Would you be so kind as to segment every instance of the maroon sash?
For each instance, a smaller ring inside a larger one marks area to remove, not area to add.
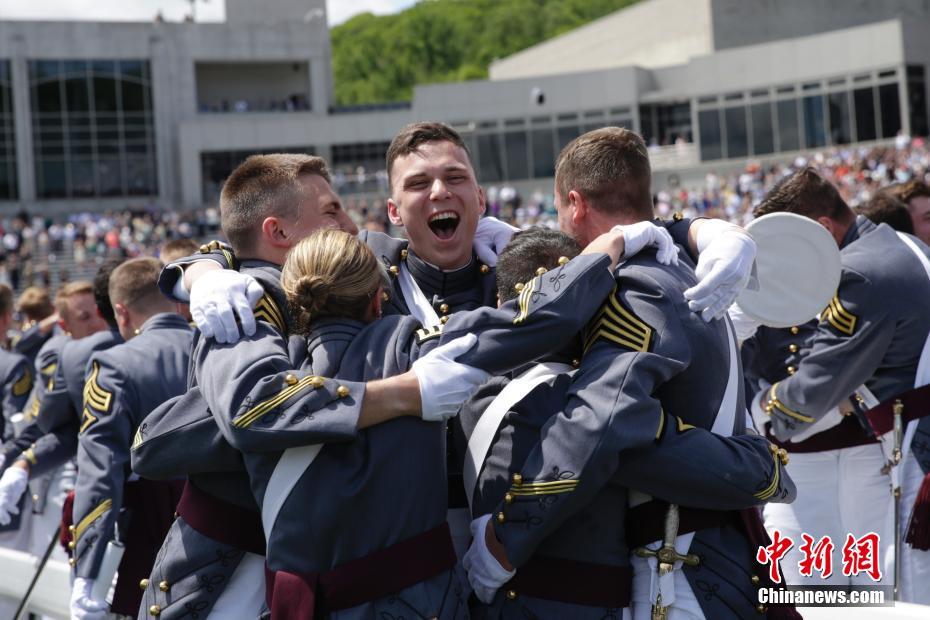
[[[535,556],[519,568],[515,576],[502,589],[510,596],[524,595],[546,600],[600,608],[621,609],[630,606],[633,574],[631,566],[613,566],[558,558]]]
[[[798,442],[789,441],[781,442],[772,435],[767,424],[766,433],[766,438],[776,445],[790,453],[803,453],[820,452],[878,443],[877,439],[871,436],[862,426],[856,416],[847,414],[840,423],[835,426],[814,435],[808,439]]]
[[[259,555],[265,556],[265,542],[260,514],[222,500],[197,488],[189,480],[185,485],[176,512],[187,524],[200,533],[218,542]]]
[[[896,402],[900,400],[903,406],[902,421],[905,426],[909,422],[930,415],[930,384],[917,388],[911,389],[898,396],[888,399],[875,407],[865,412],[867,418],[875,434],[879,436],[892,430],[894,421],[893,408]]]

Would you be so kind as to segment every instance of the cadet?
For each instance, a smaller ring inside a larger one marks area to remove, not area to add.
[[[584,355],[569,387],[563,409],[546,424],[544,433],[510,475],[492,512],[472,522],[475,541],[464,561],[476,593],[488,603],[494,592],[525,567],[545,539],[561,525],[577,523],[577,516],[602,494],[625,463],[624,452],[648,449],[667,432],[682,432],[694,426],[725,435],[743,432],[745,419],[741,374],[735,340],[727,321],[706,322],[689,310],[685,291],[696,284],[694,272],[681,260],[677,266],[662,266],[646,251],[626,261],[615,273],[616,288],[585,332]],[[632,559],[634,573],[632,598],[634,618],[676,610],[710,618],[755,616],[758,582],[750,577],[759,567],[754,558],[758,545],[767,543],[758,535],[762,525],[754,511],[742,516],[757,519],[744,528],[740,514],[729,511],[694,511],[681,506],[679,525],[672,506],[642,495],[631,499],[627,522],[639,525],[628,536],[630,547],[642,547]],[[555,197],[561,228],[583,245],[615,224],[629,224],[652,219],[651,174],[646,146],[638,135],[622,128],[605,128],[582,135],[563,149],[556,166]],[[788,499],[791,489],[780,485],[778,454],[770,453],[774,475],[752,479],[745,487],[757,486],[757,500]],[[659,578],[653,557],[663,541],[688,558],[683,568]],[[707,241],[698,231],[697,249],[705,249]],[[702,588],[709,588],[714,597],[701,596]],[[708,222],[709,229],[729,224]],[[666,413],[681,416],[670,421]],[[728,378],[719,372],[729,367]]]
[[[22,501],[28,474],[20,468],[9,467],[0,478],[0,547],[26,552],[30,547],[29,517],[31,502]],[[6,442],[12,439],[13,425],[11,419],[14,415],[24,410],[33,382],[33,375],[28,359],[23,355],[0,349],[0,380],[2,384],[2,404],[3,438]],[[12,291],[6,284],[0,284],[0,334],[5,334],[11,325],[14,299]],[[16,605],[0,599],[0,617],[12,616]]]
[[[914,235],[926,244],[930,245],[930,186],[916,178],[907,182],[888,186],[882,190],[887,192],[905,204],[911,218]]]
[[[798,501],[791,507],[772,507],[766,512],[767,526],[786,535],[832,536],[834,545],[841,549],[850,533],[857,538],[873,532],[882,534],[881,560],[886,561],[883,582],[893,581],[895,526],[885,526],[894,513],[888,491],[890,481],[901,486],[899,529],[902,540],[900,582],[896,584],[903,601],[929,603],[930,593],[925,586],[930,576],[930,555],[920,541],[930,542],[930,522],[914,523],[909,515],[921,513],[915,502],[922,479],[930,469],[930,452],[916,434],[930,432],[930,418],[913,422],[901,445],[889,446],[888,457],[898,448],[905,456],[890,480],[885,467],[886,459],[872,429],[885,433],[893,427],[892,408],[895,399],[907,400],[914,387],[930,383],[930,376],[918,374],[918,368],[930,368],[926,343],[930,329],[930,249],[914,238],[853,214],[834,186],[808,167],[779,182],[755,211],[757,216],[786,210],[817,220],[831,233],[840,248],[842,275],[836,295],[823,312],[808,355],[802,359],[795,373],[754,397],[752,404],[754,418],[770,425],[771,432],[790,453],[794,443],[808,447],[803,454],[794,454],[789,470],[798,485]],[[909,406],[904,409],[903,424],[928,412],[927,407]],[[842,580],[846,583],[872,583],[872,578],[863,574]],[[852,395],[851,407],[842,405]]]
[[[657,441],[622,454],[622,463],[606,487],[574,517],[549,534],[512,581],[499,591],[490,607],[474,609],[474,615],[495,617],[604,618],[606,610],[629,607],[632,577],[624,523],[630,488],[695,508],[718,510],[738,509],[761,504],[768,496],[777,501],[790,501],[794,493],[789,479],[779,475],[780,461],[772,458],[769,442],[755,434],[726,438],[684,424],[671,412],[664,412]],[[527,483],[511,489],[511,474],[520,468],[531,449],[539,442],[541,430],[558,414],[566,400],[573,364],[581,355],[581,342],[576,343],[522,370],[512,381],[505,377],[492,378],[465,406],[459,416],[468,443],[466,465],[466,488],[475,517],[494,511],[503,495],[508,507],[536,501],[543,486]],[[578,245],[565,234],[540,228],[518,233],[500,256],[497,267],[498,296],[502,302],[516,297],[540,267],[551,270],[578,253]],[[636,536],[643,526],[628,520],[629,535]],[[695,455],[699,455],[703,467],[693,468]]]
[[[41,348],[57,331],[58,317],[54,315],[55,310],[47,289],[33,286],[27,288],[21,293],[17,302],[17,309],[23,317],[20,336],[14,342],[13,349],[17,352],[25,355],[30,362],[30,366],[34,366],[38,352]]]
[[[106,601],[94,597],[93,590],[109,542],[117,531],[125,548],[110,610],[119,614],[135,614],[143,596],[138,586],[140,579],[148,575],[155,555],[171,522],[180,492],[180,484],[158,483],[130,477],[129,462],[130,445],[136,429],[148,413],[159,404],[185,391],[192,338],[192,332],[184,318],[177,313],[176,305],[162,296],[156,284],[163,264],[155,258],[136,258],[122,263],[111,273],[108,288],[119,331],[126,343],[93,353],[87,366],[77,460],[78,474],[75,491],[73,543],[76,576],[71,597],[71,616],[77,617],[107,609]],[[113,573],[99,576],[109,581]]]

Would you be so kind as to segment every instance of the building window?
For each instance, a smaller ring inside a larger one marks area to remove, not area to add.
[[[280,153],[297,153],[314,154],[314,147],[283,147],[258,150],[223,151],[213,151],[201,152],[202,184],[202,197],[204,205],[213,205],[218,204],[223,185],[231,172],[249,156],[257,154]]]
[[[778,129],[779,151],[794,151],[800,149],[800,126],[798,114],[798,101],[794,99],[777,101],[776,106]]]
[[[831,144],[836,145],[848,144],[852,141],[849,104],[849,95],[846,91],[829,94],[827,100],[829,108],[829,119]]]
[[[527,131],[512,131],[503,134],[506,157],[505,159],[506,163],[507,179],[512,180],[529,179],[528,142]]]
[[[745,157],[748,153],[748,137],[746,115],[746,109],[741,106],[739,107],[724,108],[727,147],[726,156],[728,158]]]
[[[548,178],[554,176],[554,164],[556,156],[553,138],[553,132],[551,128],[533,130],[530,134],[531,147],[533,162],[533,174],[534,178]]]
[[[498,182],[504,179],[504,174],[502,157],[501,152],[501,140],[499,134],[479,134],[477,137],[479,169],[478,178],[484,183]]]
[[[134,196],[153,196],[158,194],[155,138],[149,61],[145,60],[89,60],[73,61],[44,60],[28,62],[36,174],[36,193],[38,198],[80,198]]]
[[[721,159],[723,155],[721,133],[720,114],[718,109],[701,110],[698,115],[701,161],[707,161]]]
[[[10,66],[8,61],[0,61],[0,200],[16,200],[18,196],[15,132]]]
[[[772,106],[771,102],[761,103],[750,105],[750,114],[752,126],[753,148],[753,154],[758,155],[770,154],[774,152],[774,138],[772,114],[773,116]]]
[[[386,155],[390,142],[382,142],[338,144],[332,146],[331,155],[331,165],[333,172],[333,185],[337,192],[342,191],[349,193],[388,192],[386,164]]]
[[[805,148],[812,148],[826,145],[826,133],[824,107],[824,97],[820,95],[804,97],[802,100],[804,136],[805,138]]]
[[[894,137],[901,128],[900,104],[899,93],[899,85],[895,83],[878,86],[879,94],[881,125],[881,134],[883,138],[887,138]]]
[[[930,122],[928,122],[928,104],[926,87],[925,68],[921,65],[912,65],[907,67],[907,91],[908,109],[910,116],[911,133],[915,135],[926,136],[930,133]]]
[[[856,124],[856,136],[858,141],[868,141],[877,139],[875,105],[875,88],[868,87],[857,89],[853,91],[853,100],[855,112]]]

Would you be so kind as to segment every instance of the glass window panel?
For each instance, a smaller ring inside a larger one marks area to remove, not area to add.
[[[824,105],[824,97],[820,95],[805,97],[802,100],[804,135],[806,148],[818,147],[826,145],[826,139]]]
[[[127,182],[129,195],[152,195],[157,194],[157,186],[155,168],[148,158],[131,158],[127,160]]]
[[[911,124],[911,134],[925,136],[930,132],[930,119],[928,119],[928,112],[926,88],[926,83],[922,76],[923,67],[908,67],[909,74],[913,68],[915,73],[920,69],[921,75],[910,79],[907,84],[908,109],[910,114]]]
[[[879,87],[879,93],[881,124],[882,138],[894,137],[901,128],[900,105],[898,84],[886,84]]]
[[[33,90],[34,103],[38,105],[33,107],[40,112],[57,112],[63,109],[62,100],[60,90],[60,83],[57,81],[39,83]]]
[[[778,125],[779,151],[792,151],[800,149],[799,125],[797,100],[789,100],[777,101],[776,106]]]
[[[554,176],[554,172],[555,152],[553,138],[553,133],[551,129],[540,129],[530,132],[530,138],[532,147],[533,159],[533,176],[536,178],[546,178]]]
[[[96,76],[112,79],[116,77],[117,71],[116,62],[108,60],[96,60],[91,62],[90,68],[92,73]]]
[[[40,148],[40,155],[45,156],[63,156],[65,151],[63,143],[50,143],[42,142]]]
[[[118,109],[116,91],[117,81],[111,78],[99,77],[93,78],[94,100],[94,107],[96,112],[113,112]]]
[[[71,111],[87,111],[90,109],[89,100],[90,93],[89,92],[87,79],[83,77],[75,77],[65,81],[65,91],[67,108]]]
[[[523,131],[509,132],[504,134],[504,143],[506,151],[507,174],[507,178],[512,180],[517,179],[525,179],[529,178],[529,165],[527,157],[527,132]]]
[[[769,101],[765,103],[755,104],[750,107],[753,141],[753,153],[757,155],[774,153],[774,140],[772,116],[772,105]]]
[[[122,167],[119,158],[101,158],[97,164],[97,184],[100,196],[116,196],[123,195],[124,191],[122,179]]]
[[[580,135],[579,128],[576,126],[566,126],[557,128],[556,132],[557,140],[557,150],[560,151],[570,142]]]
[[[143,61],[124,60],[119,62],[119,71],[122,76],[139,80],[143,78]]]
[[[78,159],[76,158],[69,161],[71,189],[70,194],[74,197],[91,197],[96,194],[95,183],[94,165],[92,161],[88,159]]]
[[[57,78],[61,72],[61,65],[60,61],[54,60],[48,60],[44,61],[35,61],[31,63],[31,72],[34,80],[43,80]]]
[[[0,200],[7,200],[15,198],[15,188],[16,184],[15,167],[8,161],[0,161]]]
[[[724,109],[725,122],[727,137],[727,147],[726,158],[744,157],[748,154],[748,136],[746,114],[746,109],[743,107],[732,107]]]
[[[875,96],[874,88],[856,89],[853,93],[856,120],[857,140],[860,141],[876,140],[877,136],[874,98]]]
[[[478,137],[478,157],[480,170],[478,177],[484,183],[501,181],[503,178],[503,169],[501,155],[500,135],[496,134],[480,134]]]
[[[64,161],[60,160],[45,160],[37,163],[37,195],[41,198],[48,198],[65,197],[67,194],[66,169]]]
[[[828,97],[831,143],[836,145],[849,144],[852,140],[848,92],[842,92],[840,93],[831,93]]]
[[[720,113],[718,109],[711,109],[699,111],[698,116],[700,144],[701,160],[706,161],[721,159],[723,155],[722,147],[720,117]]]
[[[144,109],[145,97],[143,86],[136,82],[126,81],[121,81],[122,95],[122,105],[124,110],[131,111],[140,111]]]

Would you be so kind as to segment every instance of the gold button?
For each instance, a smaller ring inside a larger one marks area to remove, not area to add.
[[[793,344],[790,344],[788,348],[791,353],[797,353],[799,349],[797,345],[792,343]]]
[[[483,274],[487,274],[490,272],[490,268],[488,265],[482,264],[480,267],[480,272]]]
[[[539,267],[536,271],[536,275],[539,276],[543,275],[544,274],[548,271],[545,267]]]
[[[382,294],[382,299],[385,303],[386,302],[390,300],[390,295],[385,291],[383,291]]]
[[[69,542],[67,546],[69,550],[74,550],[76,547],[76,542],[73,540]]]
[[[199,251],[201,253],[208,253],[210,252],[210,248],[205,244],[200,246]]]
[[[683,216],[681,212],[674,212],[672,216],[673,221],[677,222],[682,220]]]
[[[292,386],[298,383],[298,379],[297,378],[294,374],[288,373],[284,378],[285,383],[290,386]]]
[[[345,386],[339,386],[336,392],[339,397],[342,398],[348,397],[350,393],[350,389]]]
[[[760,579],[757,575],[753,575],[751,578],[751,583],[752,581],[753,585],[759,585],[761,581]]]
[[[315,389],[322,388],[325,383],[325,379],[320,376],[313,376],[310,381],[310,385]]]
[[[449,318],[449,316],[444,316],[440,318],[440,322],[441,324],[445,324],[448,322]]]
[[[69,561],[70,566],[74,567],[75,565],[76,567],[76,559],[74,558],[70,558]]]
[[[792,375],[796,373],[796,368],[793,366],[788,366],[786,369],[787,373],[790,375]]]
[[[506,504],[511,504],[513,501],[513,495],[509,493],[505,493],[504,500]]]
[[[513,590],[508,590],[506,594],[507,599],[509,600],[513,600],[517,598],[517,593]]]
[[[159,616],[161,612],[161,608],[157,605],[153,605],[149,608],[149,612],[151,616],[157,617]]]
[[[72,525],[67,529],[69,529],[69,533],[74,534],[76,531],[76,526]]]
[[[220,249],[220,242],[217,240],[213,240],[208,244],[211,250],[215,250]]]
[[[500,523],[505,523],[506,519],[506,517],[504,513],[503,512],[499,512],[496,517],[497,521]]]
[[[767,612],[767,608],[764,604],[760,604],[756,607],[756,611],[760,614],[764,614]]]
[[[778,449],[777,455],[781,462],[783,466],[788,464],[790,459],[789,454],[788,456],[787,450],[783,449]]]
[[[776,455],[779,449],[777,445],[773,443],[769,443],[768,448],[771,454]]]
[[[568,257],[562,256],[558,258],[558,265],[563,266],[569,262],[570,260]]]
[[[449,305],[445,303],[444,303],[440,305],[439,309],[443,314],[447,314],[449,311]]]
[[[401,260],[406,260],[408,256],[408,250],[406,249],[402,249],[400,253],[400,256]]]
[[[790,333],[795,335],[799,333],[799,328],[796,326],[792,326],[790,329]]]
[[[178,512],[174,512],[173,517],[175,519],[177,519],[179,517],[179,513]]]
[[[581,362],[580,359],[576,359],[578,358],[571,360],[571,365],[576,368],[578,368],[579,367]]]
[[[389,269],[390,273],[396,276],[399,272],[399,268],[395,265],[393,265],[389,267]]]
[[[160,591],[164,592],[168,592],[170,586],[169,582],[165,580],[159,583],[159,587]]]
[[[524,284],[520,282],[519,282],[514,285],[514,290],[518,293],[522,292],[523,288],[524,288]]]
[[[514,473],[512,476],[512,481],[513,485],[518,487],[522,485],[522,475],[518,473]]]
[[[142,579],[139,583],[139,585],[140,589],[144,590],[148,588],[149,583],[150,583],[148,579]]]
[[[37,494],[33,494],[32,497],[33,502],[38,502],[39,500],[39,495]]]

